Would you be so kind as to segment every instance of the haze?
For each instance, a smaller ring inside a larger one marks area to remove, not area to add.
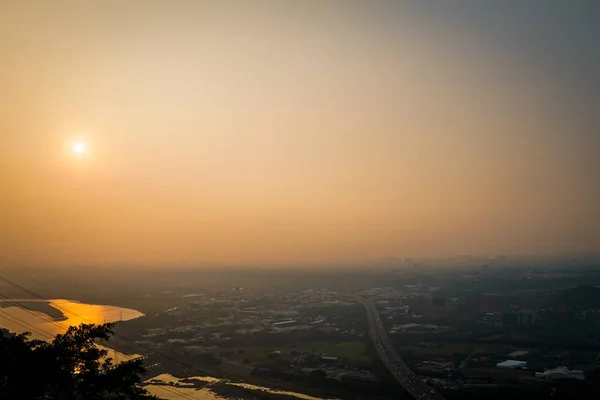
[[[257,265],[328,263],[392,256],[445,256],[464,253],[481,254],[563,253],[600,250],[600,199],[598,117],[600,87],[599,9],[596,1],[515,1],[305,2],[5,1],[0,6],[0,135],[0,253],[25,262],[45,264],[171,263]]]

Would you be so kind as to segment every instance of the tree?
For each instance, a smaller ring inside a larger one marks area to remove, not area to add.
[[[145,370],[140,359],[113,365],[110,358],[105,358],[108,352],[97,347],[96,340],[107,340],[112,334],[113,324],[96,325],[92,324],[83,324],[78,327],[70,327],[65,334],[59,334],[50,342],[29,339],[29,333],[0,335],[0,399],[63,400],[134,400],[157,399],[140,386]]]

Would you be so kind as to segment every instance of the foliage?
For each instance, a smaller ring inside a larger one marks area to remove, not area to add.
[[[132,361],[113,365],[110,359],[104,359],[108,351],[99,349],[95,344],[95,340],[107,340],[112,334],[113,324],[96,325],[92,324],[83,324],[78,327],[70,327],[65,334],[59,334],[50,342],[29,339],[29,333],[16,335],[6,334],[0,336],[0,399],[107,400],[130,400],[157,399],[149,395],[145,389],[139,386],[145,371],[141,360]]]

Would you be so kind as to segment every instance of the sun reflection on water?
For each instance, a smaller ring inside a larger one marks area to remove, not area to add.
[[[135,310],[113,306],[80,303],[76,301],[60,299],[49,300],[49,305],[61,311],[67,319],[54,320],[44,313],[25,309],[16,306],[0,308],[0,326],[17,333],[21,333],[27,331],[31,332],[31,338],[36,339],[49,340],[56,335],[66,332],[69,326],[77,326],[83,323],[90,323],[101,324],[107,322],[125,321],[144,316],[141,312]],[[113,358],[115,363],[138,355],[127,355],[109,349],[108,356]],[[42,302],[30,300],[11,300],[27,307],[27,302]]]

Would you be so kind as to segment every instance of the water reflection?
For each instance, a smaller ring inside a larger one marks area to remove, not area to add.
[[[194,389],[177,387],[175,390],[169,387],[152,385],[148,387],[149,393],[162,399],[173,400],[189,399],[208,400],[216,400],[227,399],[227,397],[223,397],[215,394],[208,389],[204,389],[198,390]]]
[[[31,338],[46,340],[52,339],[55,335],[66,332],[69,326],[77,326],[83,323],[90,323],[101,324],[106,322],[125,321],[144,316],[141,312],[135,310],[113,306],[80,303],[76,301],[60,299],[49,300],[49,305],[61,311],[67,319],[54,320],[45,313],[30,310],[19,307],[12,307],[0,308],[0,326],[18,333],[27,331],[31,332]],[[127,355],[108,349],[111,358],[117,363],[137,356],[138,355]],[[37,302],[32,300],[10,300],[28,307],[27,303]]]
[[[270,393],[282,395],[291,396],[301,399],[306,400],[322,400],[319,398],[307,395],[300,393],[286,391],[271,389],[264,387],[243,383],[230,383],[231,385],[249,389],[268,391]]]
[[[160,381],[168,383],[171,382],[178,385],[176,387],[153,384],[146,385],[146,388],[150,393],[159,397],[171,400],[178,400],[186,398],[190,398],[204,400],[228,399],[232,397],[224,397],[217,394],[210,389],[210,386],[198,389],[188,387],[179,379],[168,374],[162,374],[147,382]],[[209,383],[220,383],[227,386],[264,391],[273,394],[297,398],[303,400],[323,400],[323,399],[299,393],[277,390],[265,387],[243,383],[239,383],[231,382],[210,377],[193,377],[192,379],[200,380]],[[255,398],[249,392],[247,398]],[[239,396],[234,397],[239,399]]]
[[[172,400],[190,399],[207,400],[217,400],[228,399],[228,397],[224,397],[216,394],[208,388],[197,389],[179,386],[175,387],[159,385],[149,385],[145,387],[151,394],[163,399]],[[167,383],[171,382],[174,383],[178,383],[179,379],[168,374],[162,374],[152,379],[152,381],[161,381]],[[219,381],[218,379],[206,377],[211,381]],[[194,379],[207,380],[203,377],[199,377]]]

